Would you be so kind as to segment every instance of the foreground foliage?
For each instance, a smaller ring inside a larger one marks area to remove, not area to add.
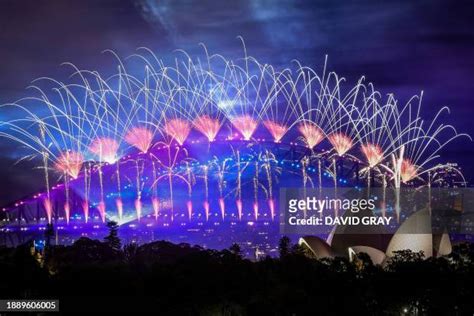
[[[142,245],[129,244],[117,249],[117,239],[111,245],[110,238],[103,242],[82,237],[70,246],[50,246],[47,258],[33,254],[29,244],[14,248],[0,248],[0,298],[59,298],[61,310],[88,311],[95,310],[128,312],[133,315],[138,310],[153,310],[158,314],[195,315],[294,315],[347,313],[376,315],[425,314],[464,314],[473,312],[474,285],[470,281],[473,275],[474,245],[464,244],[457,246],[449,257],[424,259],[422,255],[408,251],[401,251],[383,268],[372,264],[369,257],[363,254],[351,263],[345,258],[317,260],[308,258],[299,247],[290,245],[286,238],[281,241],[279,258],[268,258],[255,262],[242,258],[240,248],[234,244],[229,250],[215,251],[185,244],[175,245],[164,240]]]

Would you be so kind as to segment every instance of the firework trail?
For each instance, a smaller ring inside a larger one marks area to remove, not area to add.
[[[152,193],[152,206],[154,214],[155,220],[159,219],[158,218],[159,213],[160,209],[159,206],[159,202],[157,188],[157,175],[155,162],[156,161],[152,160],[152,168],[153,184],[151,185]]]
[[[380,104],[382,101],[378,93],[374,89],[370,84],[366,89],[363,100],[362,107],[359,111],[358,133],[357,137],[360,144],[360,150],[364,157],[366,166],[362,171],[367,174],[367,185],[369,189],[372,185],[372,170],[378,174],[382,173],[383,167],[381,163],[390,155],[393,150],[396,134],[394,137],[393,128],[396,124],[397,118],[393,111],[396,102],[390,94],[384,104]]]
[[[271,69],[272,74],[271,87],[268,92],[269,97],[263,109],[261,114],[264,120],[263,124],[272,136],[274,142],[279,143],[286,134],[298,121],[294,118],[297,116],[294,105],[290,100],[293,91],[288,91],[291,87],[292,78],[291,77],[291,70],[287,69],[283,70],[282,72],[276,73],[273,68],[267,66],[267,69]]]
[[[157,177],[154,181],[151,186],[152,188],[158,185],[159,181],[165,180],[168,182],[168,186],[170,198],[170,202],[171,220],[174,221],[174,208],[173,179],[175,178],[182,181],[189,186],[188,180],[175,170],[179,159],[181,154],[187,157],[187,151],[183,147],[179,146],[180,147],[172,146],[170,143],[161,142],[157,143],[157,144],[162,146],[165,150],[167,157],[165,157],[160,159],[154,155],[152,156],[161,168],[164,170],[163,175]],[[154,208],[155,212],[155,216],[157,216],[158,208],[159,205],[158,200],[155,200],[155,204]]]
[[[268,206],[270,211],[271,219],[274,220],[275,216],[275,206],[273,196],[273,181],[272,179],[274,175],[276,176],[281,173],[281,168],[276,167],[272,167],[272,163],[276,165],[277,162],[275,157],[270,151],[266,150],[264,153],[260,154],[259,160],[263,161],[262,168],[264,169],[266,177],[268,188]]]
[[[259,208],[258,201],[259,181],[259,166],[258,159],[255,163],[255,174],[253,178],[254,194],[254,202],[253,206],[254,214],[254,218],[257,222],[258,218],[258,212]]]
[[[126,134],[125,139],[126,142],[139,150],[140,154],[146,154],[150,148],[154,137],[153,132],[148,129],[144,127],[134,127]],[[142,164],[141,166],[138,157],[135,161],[136,169],[136,183],[137,195],[136,199],[134,203],[137,216],[137,219],[140,220],[142,212],[142,190],[143,186],[141,182],[142,173],[145,167],[144,164],[144,160],[141,160]]]
[[[48,167],[48,156],[49,156],[48,152],[44,151],[42,152],[43,162],[44,174],[45,178],[46,190],[46,198],[43,203],[44,203],[44,207],[46,212],[48,223],[51,224],[53,210],[52,207],[50,192],[49,178]],[[42,142],[45,143],[45,128],[43,124],[41,124],[40,127],[40,131]]]
[[[249,161],[244,161],[243,157],[242,159],[239,149],[234,152],[234,158],[236,162],[237,172],[236,194],[237,199],[236,202],[239,220],[243,219],[242,218],[243,213],[242,192],[242,175],[245,170],[249,165]]]
[[[144,161],[142,165],[140,165],[140,160],[136,158],[135,162],[136,172],[136,186],[137,194],[134,204],[135,204],[135,208],[138,221],[140,221],[142,213],[142,190],[143,186],[141,178],[141,175],[143,171],[144,167]]]
[[[203,165],[205,166],[202,166],[203,174],[204,185],[205,191],[205,196],[204,207],[206,219],[206,222],[209,218],[209,211],[210,213],[209,204],[209,193],[208,174],[209,168],[207,165]]]
[[[90,145],[89,150],[99,158],[99,162],[97,166],[97,172],[99,177],[100,193],[100,199],[97,207],[101,216],[102,222],[105,222],[106,216],[106,204],[104,198],[104,188],[103,169],[102,162],[110,163],[114,163],[117,159],[117,152],[120,145],[113,139],[104,137],[102,138],[98,138]]]
[[[422,94],[419,96],[415,96],[402,108],[394,107],[393,112],[398,119],[393,129],[394,139],[391,153],[392,161],[392,165],[386,164],[384,166],[391,174],[396,188],[399,188],[401,183],[407,184],[414,179],[421,179],[422,175],[427,174],[433,170],[436,166],[432,167],[428,166],[431,162],[439,157],[439,153],[447,144],[460,137],[466,137],[471,138],[466,134],[459,134],[452,125],[446,125],[438,121],[444,112],[449,112],[449,108],[445,107],[439,110],[429,124],[424,121],[420,116],[421,108]],[[414,104],[417,99],[419,101]]]
[[[83,162],[84,160],[82,154],[72,151],[66,151],[60,155],[55,165],[55,169],[62,173],[64,178],[65,192],[65,201],[64,208],[66,220],[67,224],[69,224],[70,212],[71,210],[70,205],[69,194],[69,190],[70,178],[77,179],[82,168]]]
[[[86,224],[88,222],[89,216],[89,211],[90,191],[91,171],[91,169],[90,164],[86,164],[84,170],[84,199],[82,203],[82,207],[85,220]]]
[[[185,162],[186,168],[186,172],[188,191],[188,198],[187,205],[188,215],[188,219],[191,221],[193,213],[193,207],[191,199],[192,197],[192,186],[194,185],[195,181],[192,169],[189,164],[189,162]]]
[[[228,158],[224,159],[221,163],[217,157],[214,157],[212,164],[217,170],[216,174],[219,194],[219,201],[218,201],[222,219],[223,221],[225,218],[225,208],[224,189],[226,184],[225,179],[225,175],[227,172],[228,166],[228,162],[232,159]]]
[[[121,190],[121,185],[120,166],[120,162],[119,160],[116,164],[116,171],[117,191],[116,206],[119,220],[122,220],[123,216],[123,204]]]

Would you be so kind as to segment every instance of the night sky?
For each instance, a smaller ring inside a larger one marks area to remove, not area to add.
[[[78,1],[48,0],[1,0],[0,5],[0,103],[12,102],[26,94],[25,87],[34,79],[41,76],[49,76],[65,81],[68,77],[68,70],[59,65],[67,60],[83,68],[108,72],[114,72],[115,60],[101,53],[104,49],[111,49],[124,57],[134,53],[137,47],[147,46],[164,58],[171,57],[175,48],[182,48],[195,56],[203,53],[197,44],[203,41],[211,52],[222,54],[229,58],[242,57],[242,46],[236,36],[244,36],[249,54],[263,62],[285,67],[294,59],[319,70],[326,54],[329,56],[329,68],[353,83],[363,75],[383,93],[394,92],[402,102],[423,90],[424,94],[423,111],[427,117],[443,106],[451,107],[451,115],[445,118],[447,123],[454,124],[459,131],[474,135],[473,113],[474,33],[474,3],[470,1],[345,1],[331,1],[299,0],[209,1],[147,0],[125,1],[110,0],[102,1],[82,0]],[[0,205],[33,192],[42,186],[40,170],[32,170],[34,163],[14,164],[16,145],[3,139],[0,142]],[[452,144],[444,153],[444,161],[459,161],[469,179],[474,179],[474,168],[470,165],[474,156],[473,142],[463,139]],[[8,111],[0,111],[0,120],[8,119]]]

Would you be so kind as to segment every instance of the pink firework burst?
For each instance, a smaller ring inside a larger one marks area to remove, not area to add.
[[[104,161],[110,163],[114,163],[117,159],[117,152],[120,145],[113,139],[105,137],[102,138],[98,138],[93,141],[89,148],[90,151],[99,157],[100,161]]]
[[[53,208],[51,200],[48,198],[47,198],[43,201],[43,205],[45,209],[48,222],[50,225],[52,218],[53,212]]]
[[[231,120],[232,125],[241,133],[245,140],[250,140],[257,127],[258,123],[251,116],[247,115],[242,115],[244,116],[239,116],[232,119]]]
[[[123,202],[121,198],[120,197],[116,199],[116,205],[118,214],[118,218],[121,220],[122,220],[123,214]]]
[[[185,120],[180,119],[176,118],[177,119],[172,119],[166,122],[164,126],[164,131],[178,142],[179,145],[183,145],[184,142],[188,136],[190,132],[191,128],[189,123]]]
[[[78,177],[84,161],[82,154],[74,151],[66,151],[61,154],[57,160],[55,167],[58,171],[62,172],[70,176],[75,179]]]
[[[237,210],[238,212],[238,217],[240,221],[242,218],[243,211],[243,207],[242,200],[241,201],[240,199],[236,201]]]
[[[334,133],[330,135],[329,134],[328,139],[331,144],[336,151],[339,156],[343,156],[348,150],[352,148],[353,144],[353,143],[350,137],[342,133]]]
[[[136,214],[137,216],[137,220],[139,221],[141,220],[142,210],[142,202],[140,198],[136,198],[134,202]]]
[[[417,176],[417,168],[411,161],[407,159],[403,159],[401,164],[400,175],[402,182],[406,184],[408,182],[413,179]]]
[[[159,213],[160,209],[159,203],[160,203],[158,198],[154,197],[153,199],[152,197],[152,204],[155,220],[159,219],[158,218]]]
[[[130,129],[126,135],[125,137],[125,141],[129,144],[140,150],[141,152],[146,153],[150,147],[152,143],[153,137],[153,133],[148,129],[144,127],[135,127],[131,129]]]
[[[102,222],[105,222],[106,216],[106,206],[105,201],[100,201],[97,206],[97,208],[99,212]]]
[[[66,221],[67,224],[69,224],[70,216],[70,206],[68,202],[67,201],[64,205],[64,209]]]
[[[258,202],[254,202],[253,206],[254,216],[255,221],[259,220],[258,219],[259,213],[259,207]]]
[[[298,128],[299,131],[303,136],[307,145],[310,149],[312,149],[316,146],[324,139],[324,135],[322,131],[319,127],[314,124],[306,122],[301,124],[300,124]]]
[[[288,130],[288,127],[284,125],[281,125],[277,123],[270,120],[264,121],[264,125],[268,130],[272,136],[275,142],[279,143]]]
[[[225,202],[223,198],[219,198],[219,207],[221,212],[221,216],[224,221],[225,218]]]
[[[202,115],[204,116],[197,117],[193,122],[196,129],[207,137],[210,142],[215,140],[216,137],[221,127],[221,124],[218,119],[214,119],[206,115]]]
[[[188,200],[186,204],[187,206],[188,216],[188,218],[191,222],[193,212],[193,208],[192,201]]]
[[[368,143],[369,144],[366,144],[361,146],[361,150],[364,155],[366,158],[367,162],[372,169],[374,167],[383,160],[383,151],[381,147],[380,146]]]
[[[206,221],[210,220],[209,219],[210,211],[210,205],[208,201],[205,201],[203,204],[205,213]]]
[[[268,202],[269,207],[271,215],[271,219],[274,220],[275,214],[275,207],[273,199],[269,199]]]
[[[83,201],[82,206],[83,211],[86,224],[87,222],[88,224],[89,214],[89,202],[87,199]]]

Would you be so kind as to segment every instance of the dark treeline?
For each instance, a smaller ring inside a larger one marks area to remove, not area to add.
[[[114,311],[136,315],[138,311],[153,311],[157,315],[332,315],[340,313],[358,315],[423,315],[427,314],[458,315],[472,314],[474,307],[473,263],[474,257],[474,247],[471,243],[455,246],[452,254],[447,257],[425,259],[422,254],[405,251],[398,252],[384,268],[372,264],[368,255],[361,254],[351,262],[344,258],[316,260],[310,257],[300,246],[290,244],[289,239],[283,237],[280,242],[280,258],[268,258],[255,262],[244,259],[237,244],[223,251],[208,250],[186,244],[177,245],[162,240],[142,245],[130,244],[122,246],[117,234],[117,226],[111,222],[109,236],[103,241],[81,238],[70,246],[52,246],[48,244],[41,253],[32,251],[30,243],[14,248],[0,248],[0,298],[56,298],[60,300],[60,308],[63,312]]]

